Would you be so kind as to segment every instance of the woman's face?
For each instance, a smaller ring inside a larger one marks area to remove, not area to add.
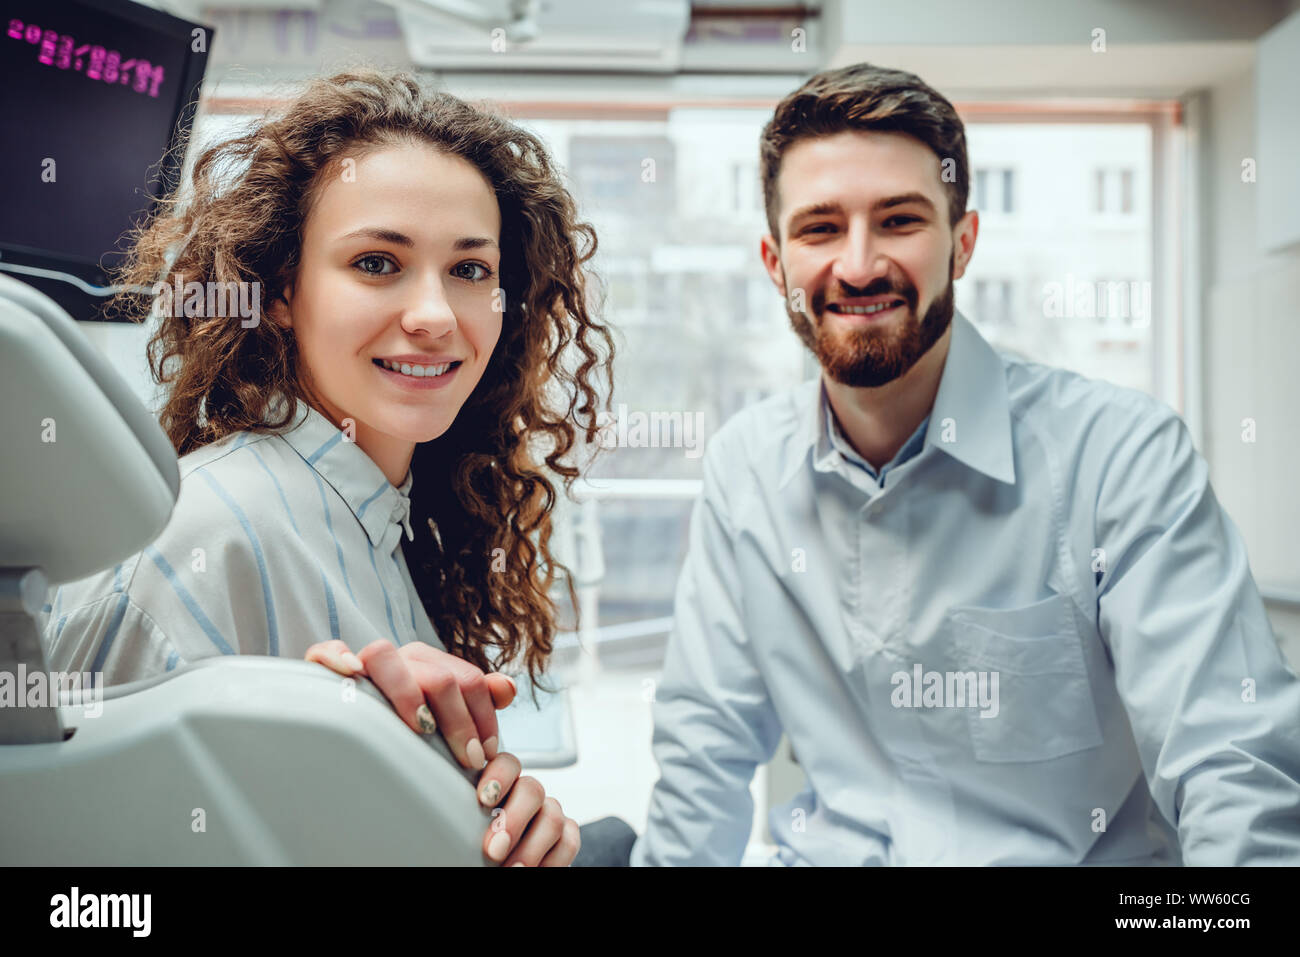
[[[500,335],[503,304],[499,291],[500,212],[492,187],[472,164],[423,143],[382,147],[336,167],[321,185],[304,226],[300,263],[293,284],[268,314],[294,329],[305,386],[313,404],[345,432],[354,424],[354,438],[396,485],[404,481],[415,443],[436,439],[448,429],[480,379]],[[400,371],[386,369],[379,360],[390,360]]]

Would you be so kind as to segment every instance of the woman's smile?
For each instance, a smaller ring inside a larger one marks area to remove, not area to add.
[[[458,360],[437,365],[422,366],[405,363],[399,365],[376,358],[372,360],[372,364],[384,378],[400,388],[412,390],[423,390],[440,389],[451,383],[462,363]]]

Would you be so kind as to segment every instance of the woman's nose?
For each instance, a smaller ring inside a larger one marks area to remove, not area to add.
[[[402,324],[409,332],[424,331],[437,338],[452,330],[456,324],[456,316],[449,302],[441,278],[436,276],[420,283],[413,289],[412,298],[403,314]]]

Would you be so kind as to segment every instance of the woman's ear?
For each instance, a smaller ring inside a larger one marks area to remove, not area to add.
[[[269,304],[264,311],[267,316],[278,325],[287,329],[292,329],[291,309],[292,287],[286,286],[284,292]]]

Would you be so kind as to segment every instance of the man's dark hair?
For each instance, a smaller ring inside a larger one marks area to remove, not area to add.
[[[785,150],[800,140],[854,130],[896,132],[910,135],[930,148],[940,158],[941,174],[949,202],[949,224],[954,224],[965,214],[969,191],[969,167],[964,127],[951,102],[913,74],[862,63],[817,74],[780,101],[760,137],[760,165],[766,215],[771,234],[779,241],[777,180]]]

